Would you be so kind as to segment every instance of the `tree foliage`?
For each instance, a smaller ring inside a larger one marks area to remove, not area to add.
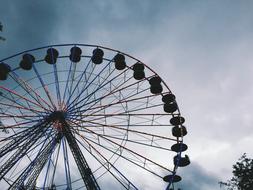
[[[0,32],[4,31],[3,30],[3,26],[1,22],[0,23]],[[0,41],[5,41],[6,39],[4,37],[0,36]]]
[[[241,158],[237,161],[235,165],[233,165],[233,175],[232,179],[228,180],[228,183],[220,182],[221,185],[225,185],[227,188],[227,190],[253,190],[253,159],[248,158],[246,154],[247,153],[244,153]]]

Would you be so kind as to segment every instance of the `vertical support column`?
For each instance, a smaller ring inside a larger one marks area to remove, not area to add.
[[[100,188],[91,170],[88,165],[88,164],[83,155],[80,149],[72,132],[71,132],[69,124],[64,120],[61,120],[61,122],[63,126],[62,128],[63,134],[66,138],[69,145],[70,149],[72,153],[82,178],[87,190],[100,190]]]

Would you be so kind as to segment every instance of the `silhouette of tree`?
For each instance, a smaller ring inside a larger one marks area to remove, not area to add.
[[[3,30],[3,26],[1,22],[0,23],[0,32],[4,31]],[[0,36],[0,40],[3,41],[7,40],[3,37],[1,36]]]
[[[245,152],[234,166],[233,164],[233,177],[225,183],[224,182],[220,182],[218,183],[222,186],[225,186],[227,190],[253,190],[253,159],[248,158]]]

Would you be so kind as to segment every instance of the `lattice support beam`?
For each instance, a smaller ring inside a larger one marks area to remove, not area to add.
[[[38,133],[41,129],[40,127],[34,126],[30,128],[29,128],[21,133],[17,135],[14,135],[11,141],[7,143],[7,144],[0,148],[0,157],[2,157],[9,152],[19,147],[21,143],[25,142],[26,141],[28,136],[30,137],[32,135]]]
[[[37,156],[19,177],[9,188],[9,190],[14,190],[19,188],[23,185],[27,190],[31,190],[35,189],[36,181],[38,177],[45,165],[49,159],[57,144],[60,140],[62,136],[59,133],[55,138],[48,143],[39,153]],[[28,178],[27,182],[24,186],[24,183],[27,178]]]
[[[25,155],[26,155],[27,151],[36,143],[38,139],[42,137],[47,129],[46,125],[49,123],[45,122],[36,125],[38,129],[37,131],[36,129],[36,133],[31,133],[28,140],[22,144],[22,147],[21,147],[13,154],[11,156],[4,164],[0,166],[0,180],[2,180],[2,179],[21,158]]]
[[[69,124],[64,120],[61,121],[61,122],[63,126],[63,134],[66,138],[69,146],[74,158],[85,185],[87,190],[100,190],[100,188],[91,170],[88,165],[88,164],[83,155],[80,149],[72,132],[71,132]]]

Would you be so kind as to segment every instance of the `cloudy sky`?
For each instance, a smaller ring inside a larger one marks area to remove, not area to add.
[[[197,0],[193,1],[167,0],[109,0],[105,1],[99,0],[88,1],[46,0],[40,1],[0,0],[0,20],[4,26],[1,36],[6,37],[6,41],[0,43],[0,59],[21,51],[49,44],[68,43],[85,43],[96,44],[114,48],[130,54],[141,60],[155,70],[166,82],[170,88],[176,95],[182,114],[186,119],[189,135],[185,138],[189,148],[188,153],[193,163],[187,168],[178,172],[184,177],[180,187],[189,190],[209,190],[219,189],[218,181],[225,180],[231,177],[232,165],[245,152],[253,158],[253,123],[253,84],[253,52],[253,2],[248,0],[241,1],[229,0]]]

